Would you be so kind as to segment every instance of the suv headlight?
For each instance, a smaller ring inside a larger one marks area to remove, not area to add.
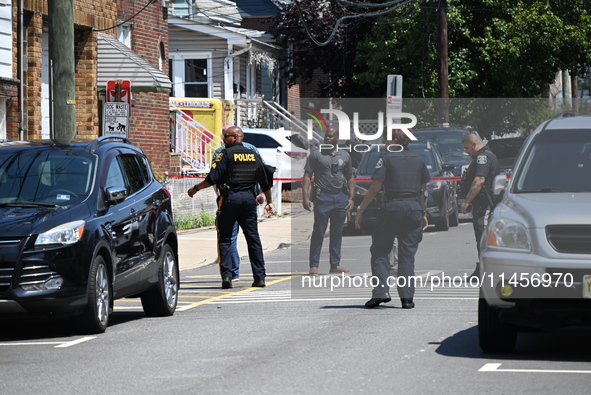
[[[488,245],[499,247],[526,250],[531,250],[531,246],[528,233],[524,225],[519,222],[510,219],[503,218],[492,221],[488,231]]]
[[[35,243],[36,246],[58,244],[67,245],[75,243],[80,240],[83,234],[85,225],[85,221],[79,220],[60,225],[46,232],[39,234]]]

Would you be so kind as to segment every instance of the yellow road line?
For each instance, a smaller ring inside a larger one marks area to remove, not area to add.
[[[189,306],[194,307],[200,306],[207,303],[226,298],[235,295],[251,292],[261,288],[255,287],[251,287],[237,292],[232,292],[222,295],[214,297],[199,302],[195,302]],[[293,277],[291,276],[279,279],[267,283],[266,285],[268,286],[284,281],[289,280]]]

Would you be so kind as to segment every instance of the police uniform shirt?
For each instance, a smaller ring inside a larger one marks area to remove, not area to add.
[[[228,172],[228,168],[231,162],[231,160],[227,154],[227,150],[223,149],[214,159],[210,172],[205,179],[210,185],[220,185],[227,181]],[[261,165],[259,170],[258,182],[263,192],[268,190],[272,187],[268,183],[262,167],[262,159],[257,154],[253,152],[252,155],[257,155]],[[232,190],[248,190],[254,188],[255,184],[249,184],[232,186]],[[231,146],[239,145],[243,147],[243,143],[236,143]]]
[[[391,199],[403,197],[416,197],[420,192],[422,184],[426,184],[430,179],[430,175],[424,162],[419,155],[405,149],[399,152],[385,152],[378,160],[371,179],[383,182],[385,189],[387,199]]]
[[[257,148],[253,145],[249,143],[245,142],[240,143],[246,148],[247,148],[255,152],[260,156],[263,163],[264,165],[265,163],[265,162]],[[217,156],[227,147],[223,145],[217,149],[216,150],[213,155],[212,165]]]
[[[499,174],[499,170],[498,161],[495,154],[490,151],[486,145],[476,153],[466,172],[466,181],[468,186],[471,185],[476,177],[485,177],[485,182],[480,192],[475,199],[479,201],[485,199],[484,191],[492,189],[493,181],[494,177]]]
[[[314,183],[322,190],[330,192],[336,192],[342,189],[353,172],[350,155],[347,151],[331,150],[313,150],[307,159],[304,169],[305,172],[313,173],[314,179]]]

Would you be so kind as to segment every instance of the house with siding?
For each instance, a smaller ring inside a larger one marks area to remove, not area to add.
[[[106,82],[110,80],[130,80],[132,96],[128,137],[145,151],[156,173],[167,171],[177,164],[171,162],[168,99],[172,87],[168,74],[168,26],[166,2],[157,1],[141,5],[132,0],[73,0],[74,34],[76,118],[76,137],[93,139],[104,134],[102,122],[102,111],[106,96]],[[50,65],[48,0],[0,0],[0,138],[19,140],[52,138],[52,111],[50,98],[53,85],[60,81],[52,81]]]

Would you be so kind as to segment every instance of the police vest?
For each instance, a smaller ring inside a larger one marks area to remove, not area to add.
[[[255,152],[241,145],[232,145],[234,146],[227,147],[226,150],[228,161],[227,178],[226,183],[231,186],[238,185],[247,185],[256,184],[259,179],[260,169],[262,169],[262,161]]]

